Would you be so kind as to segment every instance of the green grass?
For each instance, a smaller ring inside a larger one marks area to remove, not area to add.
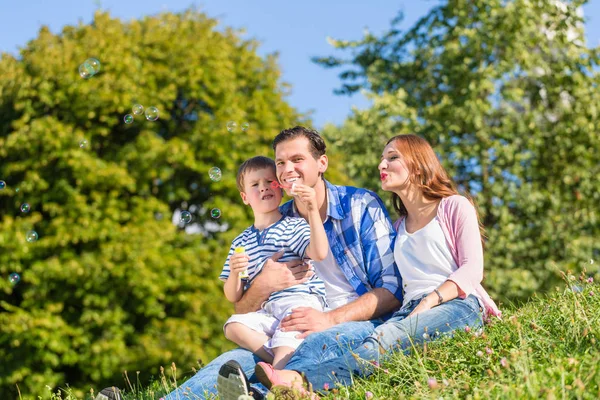
[[[382,364],[375,374],[366,379],[357,379],[352,387],[336,387],[327,398],[354,399],[456,399],[596,399],[600,398],[600,285],[587,281],[587,276],[565,276],[566,287],[543,297],[535,297],[525,305],[515,310],[504,310],[503,320],[494,320],[486,326],[484,333],[458,332],[451,338],[440,339],[414,351],[409,355],[395,354],[389,362]],[[142,400],[157,399],[185,380],[177,377],[177,371],[174,365],[149,386],[143,387],[137,382],[126,382],[125,400]],[[52,395],[51,400],[80,400],[68,388]],[[89,393],[84,399],[92,399]]]

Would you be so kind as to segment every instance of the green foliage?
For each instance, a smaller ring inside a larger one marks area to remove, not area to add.
[[[495,298],[505,301],[527,299],[532,293],[551,289],[560,278],[557,264],[573,269],[582,262],[600,259],[600,190],[598,153],[600,149],[600,110],[599,73],[600,49],[585,47],[582,17],[579,10],[584,1],[526,0],[450,0],[435,8],[406,32],[400,31],[395,22],[390,30],[379,37],[368,34],[360,41],[333,41],[334,46],[351,53],[349,59],[324,58],[316,61],[327,67],[343,67],[341,93],[351,93],[363,87],[373,101],[372,108],[354,111],[353,115],[341,128],[329,127],[323,131],[331,144],[344,149],[348,174],[361,186],[375,188],[379,186],[376,166],[386,140],[396,134],[417,133],[428,140],[461,189],[474,195],[487,232],[485,284]]]
[[[186,374],[201,360],[206,361],[232,347],[222,334],[222,325],[232,310],[217,279],[231,240],[252,221],[250,211],[240,202],[234,176],[241,161],[256,154],[271,155],[270,142],[277,132],[304,119],[286,103],[275,56],[258,57],[255,41],[242,39],[237,31],[215,29],[217,22],[194,10],[179,14],[164,14],[126,23],[99,11],[91,25],[67,26],[57,36],[45,28],[21,50],[18,58],[4,53],[0,59],[0,179],[8,183],[0,193],[0,370],[0,398],[16,398],[16,383],[27,400],[67,382],[78,396],[92,385],[99,387],[122,383],[121,371],[142,371],[141,382],[158,373],[158,367],[176,362]],[[122,121],[135,103],[159,108],[160,118],[153,123],[138,115],[131,125]],[[78,66],[91,56],[103,63],[99,73],[84,81],[78,74]],[[186,208],[194,214],[194,222],[188,227],[173,225],[171,217]],[[226,132],[227,121],[250,122],[249,132]],[[222,181],[212,183],[207,171],[215,165],[223,171]],[[39,233],[39,241],[28,244],[24,234],[32,229]],[[23,280],[13,287],[6,278],[13,272],[19,273]],[[209,216],[212,208],[222,209],[222,217],[216,221]],[[19,207],[24,201],[32,205],[29,214],[20,213]]]

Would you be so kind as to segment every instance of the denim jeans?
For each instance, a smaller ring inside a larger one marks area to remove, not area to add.
[[[352,375],[367,376],[373,373],[381,361],[390,355],[391,351],[408,351],[412,347],[434,339],[442,335],[450,335],[455,329],[463,329],[467,326],[476,329],[483,326],[482,310],[476,297],[471,295],[464,299],[456,298],[431,309],[408,318],[409,313],[419,304],[422,297],[411,301],[399,310],[388,320],[376,328],[373,334],[352,349],[345,349],[344,353],[337,357],[321,363],[311,364],[290,361],[285,369],[298,371],[303,374],[314,390],[322,390],[326,388],[334,388],[337,383],[347,386],[352,385]]]
[[[290,361],[297,369],[304,370],[312,366],[343,355],[356,346],[373,333],[376,327],[384,321],[378,320],[372,321],[352,322],[340,324],[325,331],[311,334],[305,339],[297,349]],[[227,361],[234,360],[239,363],[252,384],[254,390],[266,395],[267,389],[258,382],[254,374],[255,364],[261,360],[246,349],[234,349],[223,354],[213,360],[173,392],[166,396],[164,400],[205,399],[210,399],[217,393],[216,385],[219,368]]]

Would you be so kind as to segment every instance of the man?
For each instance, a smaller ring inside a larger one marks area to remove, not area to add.
[[[338,350],[353,342],[362,341],[382,322],[379,318],[399,308],[402,301],[402,288],[400,275],[394,263],[392,243],[395,236],[389,216],[380,198],[368,190],[329,184],[323,176],[328,166],[325,143],[316,131],[299,126],[280,132],[273,141],[278,179],[288,194],[293,195],[293,183],[302,183],[315,189],[321,218],[328,238],[330,249],[328,256],[322,262],[314,262],[315,271],[325,283],[328,303],[332,309],[326,312],[300,307],[282,321],[282,329],[302,331],[301,338],[307,338],[298,348],[291,360],[297,366],[303,363],[309,365],[322,362],[339,354]],[[256,399],[262,399],[267,390],[261,385],[250,387],[246,375],[255,383],[254,368],[259,359],[248,350],[236,349],[219,356],[168,396],[166,400],[185,398],[185,392],[191,398],[204,398],[215,391],[217,383],[221,400],[237,399],[241,395],[251,394]],[[277,263],[277,255],[265,262],[262,272],[255,279],[240,301],[235,305],[236,313],[245,313],[258,310],[271,293],[308,280],[312,271],[300,262]],[[282,215],[307,218],[307,211],[303,203],[292,200],[281,206]]]

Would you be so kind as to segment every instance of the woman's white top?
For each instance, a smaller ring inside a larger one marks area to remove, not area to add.
[[[430,293],[444,283],[452,272],[456,271],[458,267],[453,259],[451,252],[448,246],[437,215],[427,225],[413,233],[407,233],[405,226],[405,218],[399,225],[394,250],[394,257],[403,281],[404,298],[403,305],[419,296]]]

